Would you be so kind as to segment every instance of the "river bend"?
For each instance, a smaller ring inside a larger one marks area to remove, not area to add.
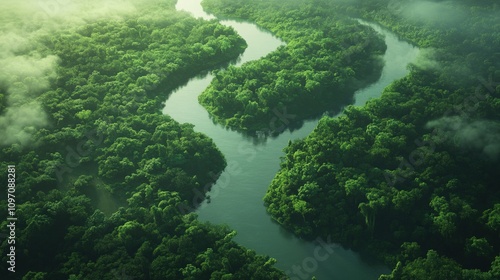
[[[279,169],[280,157],[284,155],[282,150],[290,140],[306,137],[316,126],[318,119],[306,121],[301,128],[293,131],[285,131],[275,138],[263,139],[250,137],[224,128],[211,120],[208,113],[198,102],[198,97],[209,84],[213,77],[209,72],[188,80],[187,84],[173,91],[165,103],[164,112],[180,123],[192,123],[196,131],[203,133],[212,139],[226,158],[228,165],[210,192],[210,203],[204,201],[196,211],[200,220],[218,224],[226,224],[238,232],[234,240],[240,244],[261,254],[268,255],[278,260],[276,266],[284,271],[293,279],[310,279],[313,274],[318,280],[377,279],[380,274],[390,272],[388,268],[382,265],[368,263],[355,252],[338,247],[333,248],[325,248],[321,241],[307,242],[294,236],[272,221],[265,208],[262,200],[271,181]],[[408,43],[398,39],[397,36],[375,24],[359,20],[361,24],[369,25],[385,37],[387,50],[383,57],[385,65],[378,81],[356,92],[354,98],[356,106],[362,106],[368,99],[378,97],[386,86],[392,82],[405,76],[408,72],[406,66],[415,59],[419,50]],[[259,59],[285,43],[252,23],[232,20],[221,20],[221,24],[233,27],[247,42],[248,47],[234,65],[238,66],[248,61]],[[194,16],[208,20],[217,18],[204,12],[201,6],[201,0],[178,0],[176,9],[189,12]],[[301,268],[300,273],[295,272],[297,267]]]

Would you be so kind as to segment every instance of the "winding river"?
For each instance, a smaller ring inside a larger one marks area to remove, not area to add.
[[[203,133],[212,139],[225,156],[228,166],[210,192],[210,202],[204,201],[196,211],[200,220],[218,224],[226,224],[238,232],[234,240],[240,244],[254,250],[258,253],[268,255],[278,260],[276,267],[282,269],[293,279],[310,279],[314,274],[319,280],[348,279],[377,279],[380,274],[391,272],[387,267],[363,259],[355,252],[338,247],[323,247],[328,240],[317,240],[313,242],[307,242],[298,238],[286,231],[271,219],[267,213],[262,200],[271,181],[279,168],[280,157],[283,156],[283,149],[290,139],[304,138],[313,130],[317,123],[318,119],[306,121],[301,128],[293,131],[285,131],[275,138],[253,138],[224,128],[211,120],[208,113],[198,102],[197,97],[209,84],[213,77],[209,72],[192,79],[185,85],[172,92],[162,111],[181,123],[192,123],[196,131]],[[363,89],[356,92],[354,105],[361,106],[370,98],[378,97],[384,88],[395,80],[407,75],[406,65],[417,57],[418,49],[399,39],[393,34],[374,24],[358,20],[363,24],[371,26],[378,32],[384,35],[387,46],[387,50],[384,56],[385,65],[378,81]],[[273,35],[251,23],[231,20],[224,20],[220,23],[232,27],[247,41],[248,47],[235,64],[237,66],[249,61],[258,59],[271,52],[284,43]],[[176,8],[190,13],[194,16],[209,20],[215,17],[204,12],[201,6],[201,0],[178,0]]]

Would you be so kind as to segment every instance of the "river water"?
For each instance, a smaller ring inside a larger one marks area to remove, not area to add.
[[[218,224],[226,224],[238,233],[234,240],[240,244],[261,254],[268,255],[278,260],[276,267],[282,269],[293,279],[309,279],[314,275],[319,280],[377,279],[380,274],[391,272],[387,267],[364,260],[356,253],[338,246],[325,247],[326,239],[307,242],[296,237],[271,220],[263,204],[263,198],[271,181],[279,169],[280,157],[284,155],[282,150],[290,140],[306,137],[316,126],[318,119],[306,121],[299,129],[292,131],[286,130],[277,137],[265,139],[247,136],[224,128],[211,120],[208,113],[198,102],[197,98],[209,84],[213,77],[209,72],[193,78],[185,85],[172,92],[165,105],[162,113],[167,114],[180,123],[192,123],[196,131],[203,133],[212,139],[227,159],[228,166],[210,192],[210,202],[204,201],[196,210],[200,220]],[[367,100],[380,96],[382,90],[394,80],[404,77],[407,73],[406,65],[415,59],[418,53],[418,49],[399,39],[393,34],[374,24],[359,20],[361,24],[367,24],[386,37],[387,50],[384,56],[385,65],[378,81],[355,93],[355,106],[362,106]],[[248,47],[234,65],[238,66],[245,62],[261,58],[285,43],[252,23],[223,19],[222,24],[233,27],[247,42]],[[201,0],[179,0],[175,9],[189,12],[194,16],[209,20],[215,17],[204,12],[200,4]],[[293,114],[293,112],[280,112],[280,114]]]

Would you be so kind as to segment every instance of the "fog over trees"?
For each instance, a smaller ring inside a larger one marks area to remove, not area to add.
[[[271,218],[285,230],[307,241],[323,237],[385,264],[393,271],[378,279],[500,279],[500,192],[497,173],[500,168],[500,11],[497,1],[447,0],[334,0],[203,0],[204,9],[219,18],[231,18],[253,22],[287,43],[268,55],[237,67],[226,65],[244,52],[248,44],[232,29],[214,20],[197,19],[175,9],[176,0],[123,0],[21,1],[5,0],[0,11],[0,180],[7,190],[0,195],[1,279],[119,279],[124,276],[139,279],[295,279],[275,266],[281,260],[261,255],[233,241],[237,232],[226,226],[200,222],[194,212],[228,164],[215,142],[188,123],[181,124],[160,111],[172,91],[203,72],[212,71],[214,78],[198,99],[215,123],[251,137],[268,126],[275,110],[285,108],[296,116],[288,130],[299,128],[305,120],[320,118],[316,128],[305,138],[292,141],[284,148],[279,169],[262,200]],[[380,56],[387,50],[383,39],[376,31],[352,18],[374,22],[420,48],[419,56],[408,68],[408,75],[387,85],[381,96],[360,107],[349,106],[355,92],[380,78],[384,64]],[[338,118],[323,113],[345,108]]]

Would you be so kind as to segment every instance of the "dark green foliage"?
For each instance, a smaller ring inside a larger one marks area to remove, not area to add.
[[[200,100],[217,119],[238,130],[266,129],[274,110],[285,108],[300,119],[315,115],[351,94],[380,69],[375,55],[383,52],[382,40],[371,30],[339,16],[348,13],[378,22],[421,47],[430,47],[424,60],[415,62],[409,75],[387,87],[382,97],[363,108],[348,107],[340,119],[323,118],[309,138],[289,143],[279,171],[264,199],[269,211],[278,222],[302,237],[331,236],[344,245],[376,255],[396,268],[380,279],[500,279],[500,197],[497,175],[500,165],[490,135],[482,133],[489,147],[476,145],[450,124],[466,129],[483,125],[491,133],[499,132],[500,106],[498,43],[498,7],[491,1],[457,1],[451,10],[465,14],[458,23],[405,16],[400,7],[416,1],[241,1],[211,1],[205,6],[216,13],[253,20],[285,40],[288,44],[261,60],[216,73],[212,85]],[[240,54],[246,44],[232,30],[214,22],[206,22],[157,7],[141,16],[127,16],[123,20],[90,22],[78,28],[37,39],[38,53],[59,56],[60,62],[51,89],[36,97],[49,117],[51,124],[33,133],[33,146],[29,148],[17,143],[0,147],[1,171],[9,164],[17,164],[17,279],[25,279],[207,279],[281,279],[285,276],[272,266],[276,260],[258,255],[234,243],[231,229],[199,223],[193,214],[183,213],[193,209],[197,196],[204,193],[226,164],[222,155],[209,138],[159,113],[167,93],[198,72],[216,67]],[[8,90],[0,87],[0,114],[6,112]],[[0,209],[7,209],[5,197],[1,199]],[[7,241],[2,241],[1,252],[7,251]],[[7,182],[5,172],[1,172],[0,181]],[[7,228],[4,215],[0,227]]]
[[[210,69],[236,57],[245,47],[245,42],[230,29],[215,22],[196,20],[187,15],[157,7],[117,21],[103,20],[39,38],[41,51],[57,55],[60,59],[57,77],[50,90],[44,91],[38,98],[50,119],[50,124],[33,135],[33,147],[25,147],[17,143],[0,148],[0,168],[5,171],[8,164],[16,164],[17,180],[16,199],[17,203],[16,278],[21,279],[128,279],[242,279],[269,279],[279,279],[284,275],[273,266],[275,261],[239,246],[231,238],[236,234],[228,229],[198,222],[193,214],[185,214],[187,204],[190,211],[197,206],[191,203],[198,194],[204,194],[226,165],[224,157],[209,138],[194,131],[192,125],[178,123],[159,111],[169,92],[200,71]],[[0,113],[5,103],[3,91],[0,91]],[[7,199],[2,195],[0,207],[7,210]],[[5,253],[9,245],[2,239],[1,251]],[[1,227],[6,228],[6,218],[2,215]],[[0,176],[1,182],[8,182],[3,171]],[[2,280],[7,272],[2,265]],[[3,253],[2,262],[6,264],[7,257]]]
[[[261,59],[249,62],[240,67],[231,67],[225,71],[215,73],[215,77],[211,84],[199,98],[201,104],[206,107],[214,118],[225,125],[238,130],[254,132],[258,130],[276,130],[268,126],[275,115],[275,111],[285,108],[287,112],[294,115],[293,122],[299,122],[308,117],[320,115],[326,110],[336,110],[343,103],[345,104],[355,90],[380,73],[381,64],[376,55],[383,53],[385,49],[384,41],[373,30],[354,21],[340,16],[331,9],[325,9],[321,6],[283,2],[271,1],[203,1],[204,6],[210,11],[223,16],[227,15],[253,21],[272,32],[286,42],[286,46],[280,48]],[[277,133],[282,131],[270,131]]]
[[[500,112],[498,107],[500,94],[498,85],[500,65],[497,60],[499,29],[497,17],[485,7],[456,6],[471,16],[452,29],[445,25],[417,22],[386,10],[388,1],[369,1],[352,5],[345,1],[331,2],[337,9],[380,22],[402,36],[415,42],[421,47],[433,47],[433,51],[423,50],[424,55],[410,67],[410,74],[386,88],[381,98],[369,102],[364,108],[348,107],[342,116],[336,119],[323,117],[313,133],[303,140],[291,142],[285,151],[280,170],[273,181],[264,199],[268,210],[279,223],[301,236],[310,237],[330,235],[343,244],[377,256],[392,266],[399,262],[392,275],[381,279],[496,279],[499,247],[498,206],[500,198],[497,174],[500,167],[498,148]]]

